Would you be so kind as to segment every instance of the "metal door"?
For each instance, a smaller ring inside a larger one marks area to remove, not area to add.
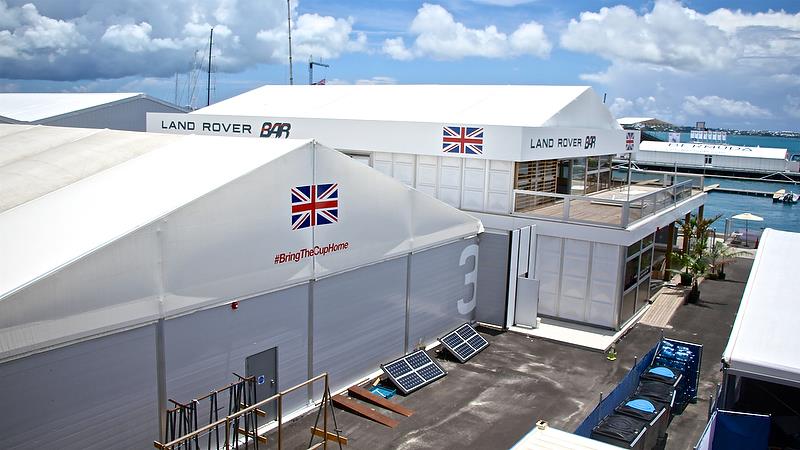
[[[246,376],[256,378],[256,391],[257,401],[261,401],[278,393],[277,362],[277,347],[275,347],[250,356],[246,358]],[[277,402],[273,401],[259,409],[267,412],[267,420],[275,420],[277,416]]]

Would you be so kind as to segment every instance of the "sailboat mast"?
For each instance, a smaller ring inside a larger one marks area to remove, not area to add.
[[[289,74],[289,81],[290,85],[293,85],[293,79],[292,58],[292,54],[291,31],[291,8],[290,4],[291,0],[287,0],[287,7],[288,29],[288,44]]]
[[[213,34],[213,26],[210,31],[209,50],[208,56],[207,79],[207,106],[211,105],[210,104],[211,86],[211,76],[212,58]]]

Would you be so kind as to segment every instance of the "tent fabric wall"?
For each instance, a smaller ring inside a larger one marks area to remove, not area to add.
[[[753,414],[721,410],[717,410],[713,414],[698,443],[693,449],[698,450],[743,450],[768,449],[771,421],[770,415]]]
[[[409,326],[407,349],[414,349],[418,344],[429,345],[449,331],[465,322],[473,319],[475,315],[475,283],[468,280],[471,275],[475,275],[478,268],[476,264],[478,260],[477,238],[471,238],[411,255],[410,267]]]
[[[237,311],[226,305],[205,310],[164,321],[164,352],[167,396],[181,401],[186,401],[225,385],[232,381],[232,373],[245,374],[245,358],[278,346],[278,390],[287,389],[308,379],[308,360],[309,284],[304,284],[240,301]],[[285,411],[291,411],[305,405],[307,401],[305,389],[283,400]]]
[[[403,257],[361,268],[357,270],[322,279],[313,284],[313,373],[328,371],[331,387],[334,391],[348,386],[372,371],[379,370],[380,364],[402,355],[404,351],[405,329],[407,258]]]
[[[0,449],[37,449],[48,448],[73,449],[150,448],[159,428],[156,375],[156,334],[154,324],[38,354],[0,365],[0,384],[3,393],[0,405]]]

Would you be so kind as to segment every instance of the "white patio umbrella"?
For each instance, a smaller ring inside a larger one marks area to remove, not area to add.
[[[732,216],[732,219],[745,221],[746,230],[745,233],[745,243],[747,246],[748,225],[749,221],[760,222],[764,220],[762,217],[747,212]]]

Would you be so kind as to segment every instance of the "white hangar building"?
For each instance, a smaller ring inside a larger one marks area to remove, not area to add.
[[[783,148],[753,147],[695,142],[689,143],[677,143],[650,141],[643,141],[635,159],[638,164],[672,170],[676,166],[680,168],[725,170],[733,172],[742,171],[770,174],[778,172],[793,171],[797,172],[796,163],[790,162],[788,150]]]
[[[484,230],[479,220],[311,140],[248,140],[20,125],[0,125],[0,399],[0,448],[58,448],[63,449],[152,448],[169,398],[186,402],[232,381],[232,372],[245,373],[251,358],[265,359],[275,383],[261,398],[328,371],[333,390],[345,387],[420,344],[429,344],[475,315],[476,236]],[[308,404],[309,394],[303,389],[283,400],[284,415]]]
[[[655,234],[704,204],[705,195],[691,183],[664,178],[662,186],[619,187],[612,178],[612,157],[638,150],[639,131],[623,130],[591,88],[568,86],[484,86],[392,85],[388,86],[265,86],[185,115],[148,114],[148,132],[217,134],[278,139],[290,137],[316,138],[402,182],[480,218],[488,231],[480,237],[481,264],[478,283],[478,320],[506,326],[535,324],[535,314],[614,329],[620,328],[648,303]]]
[[[142,93],[0,93],[0,123],[21,124],[35,124],[65,127],[104,128],[133,131],[145,131],[146,114],[150,112],[163,113],[184,113],[185,109]]]

